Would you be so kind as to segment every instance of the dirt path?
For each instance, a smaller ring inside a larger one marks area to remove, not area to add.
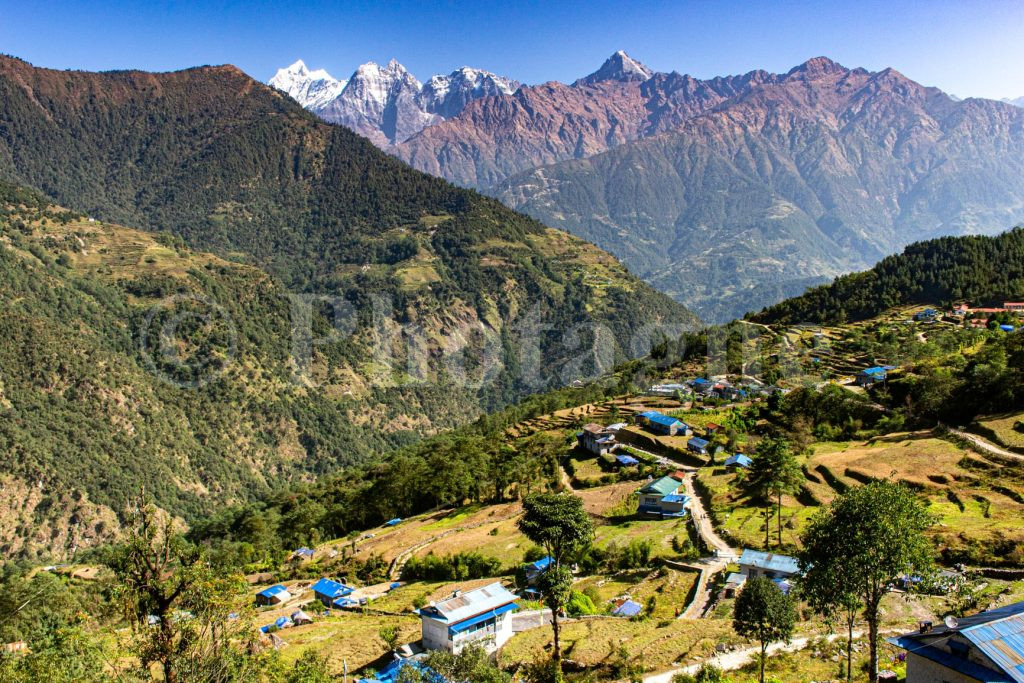
[[[1001,448],[977,435],[951,428],[949,428],[950,433],[955,435],[968,441],[984,451],[1006,458],[1012,459],[1018,461],[1024,461],[1024,456]]]
[[[703,505],[703,501],[697,493],[694,484],[695,472],[690,468],[683,468],[687,474],[683,481],[685,490],[690,499],[689,509],[698,533],[706,546],[712,551],[713,555],[700,561],[701,573],[699,577],[693,600],[681,614],[680,618],[696,619],[702,617],[712,597],[709,587],[715,575],[725,570],[729,563],[738,557],[737,551],[718,535]]]
[[[760,651],[760,647],[751,647],[735,651],[718,654],[699,663],[644,678],[644,683],[670,683],[675,675],[683,673],[694,675],[703,663],[710,663],[726,671],[739,669],[753,659]],[[769,655],[779,652],[794,652],[804,649],[816,636],[796,637],[788,644],[777,642],[769,645],[767,651]],[[829,642],[846,636],[839,634],[831,634],[825,637]],[[854,631],[854,639],[862,636],[861,631]]]
[[[690,498],[690,510],[699,534],[709,548],[714,552],[717,557],[725,559],[734,559],[738,557],[737,551],[718,535],[710,518],[705,511],[702,500],[697,493],[693,481],[696,473],[687,468],[683,468],[687,473],[684,483],[686,493]]]

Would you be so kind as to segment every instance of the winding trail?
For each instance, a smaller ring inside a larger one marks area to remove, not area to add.
[[[975,434],[955,429],[950,427],[949,432],[972,443],[974,445],[986,452],[1002,457],[1018,461],[1024,461],[1024,455],[1016,453],[1003,449]]]
[[[738,552],[717,534],[694,485],[695,471],[691,468],[684,468],[686,475],[683,482],[686,493],[690,497],[689,508],[696,529],[704,544],[714,552],[712,556],[704,558],[699,562],[700,574],[692,601],[678,618],[694,619],[702,617],[712,597],[709,587],[714,576],[725,569],[731,561],[736,561]]]
[[[710,663],[726,671],[741,668],[754,658],[760,651],[760,647],[752,647],[719,654],[700,662],[666,672],[643,678],[644,683],[671,683],[673,677],[678,674],[695,674],[702,664]],[[787,644],[780,642],[770,644],[767,649],[768,655],[780,652],[794,652],[806,648],[810,642],[819,636],[805,636],[795,638]],[[824,637],[830,642],[840,638],[845,638],[845,634],[831,634]],[[863,634],[859,631],[854,631],[854,638],[860,638]]]

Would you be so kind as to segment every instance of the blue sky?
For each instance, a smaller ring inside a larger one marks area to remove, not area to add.
[[[659,2],[534,2],[265,2],[93,2],[0,0],[0,51],[52,68],[171,70],[199,64],[233,63],[262,81],[301,56],[311,68],[321,67],[343,79],[360,63],[397,58],[421,79],[465,64],[490,70],[531,83],[556,80],[569,82],[596,69],[609,54],[620,48],[659,71],[675,70],[701,77],[745,72],[757,68],[783,72],[812,56],[827,55],[846,65],[878,69],[891,65],[911,78],[961,96],[1024,97],[1024,0],[804,1],[734,2],[730,0]]]

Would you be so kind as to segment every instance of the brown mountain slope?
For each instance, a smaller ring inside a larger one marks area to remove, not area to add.
[[[691,117],[708,110],[767,77],[765,71],[704,81],[676,73],[656,74],[644,81],[630,74],[620,77],[603,67],[596,74],[607,74],[597,79],[589,77],[568,86],[554,81],[536,86],[524,86],[511,95],[481,99],[468,105],[457,117],[428,128],[390,151],[419,169],[465,186],[489,188],[519,171],[568,159],[586,158],[627,142],[675,129]]]
[[[820,58],[781,76],[768,78],[734,98],[690,119],[672,132],[626,144],[599,155],[530,170],[508,180],[497,191],[506,203],[609,249],[656,286],[692,306],[709,320],[725,320],[799,292],[810,282],[868,266],[913,241],[944,235],[998,232],[1024,219],[1024,110],[990,100],[955,101],[936,89],[923,87],[891,69],[876,73],[850,69]]]

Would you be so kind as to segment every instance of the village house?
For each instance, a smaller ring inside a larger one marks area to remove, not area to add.
[[[530,585],[534,585],[537,579],[552,563],[552,558],[548,555],[536,561],[525,564],[524,569],[526,582]]]
[[[291,599],[291,594],[283,585],[277,584],[261,591],[256,594],[256,606],[263,606],[281,604]]]
[[[867,387],[886,380],[889,367],[875,366],[860,371],[856,378],[856,385],[863,387]]]
[[[709,441],[699,437],[692,437],[687,443],[687,448],[689,452],[700,455],[707,455],[708,451]]]
[[[726,459],[724,465],[728,468],[741,468],[745,469],[750,467],[753,463],[752,459],[746,455],[737,453]]]
[[[1020,637],[1024,630],[1024,601],[959,619],[947,618],[944,624],[934,628],[930,621],[921,621],[918,631],[887,639],[890,643],[907,651],[906,664],[906,683],[931,683],[935,681],[946,681],[950,683],[1020,681],[1024,680],[1024,640]]]
[[[740,572],[747,580],[759,577],[767,578],[776,582],[783,590],[788,592],[788,580],[800,573],[798,562],[794,557],[749,549],[744,549],[739,561]]]
[[[686,424],[679,420],[663,414],[657,411],[643,411],[637,415],[638,424],[644,426],[647,430],[657,434],[671,436],[680,435],[684,436],[690,434],[690,429]]]
[[[710,438],[721,430],[721,425],[716,423],[710,422],[705,426],[705,432],[707,437]]]
[[[511,613],[518,608],[515,595],[503,587],[500,583],[496,582],[487,586],[467,592],[456,591],[450,598],[420,609],[423,648],[430,650],[444,650],[456,654],[469,644],[478,644],[491,653],[500,647],[512,637]]]
[[[313,584],[311,588],[316,599],[326,607],[331,607],[338,599],[349,595],[354,592],[354,589],[338,581],[326,578],[322,578]]]
[[[577,433],[577,439],[579,447],[591,454],[600,456],[609,453],[617,447],[615,439],[615,432],[618,430],[612,430],[595,423],[591,423],[584,426],[581,432]]]
[[[672,517],[683,517],[687,514],[686,505],[689,501],[689,497],[681,492],[682,481],[670,476],[665,476],[648,483],[639,490],[639,500],[637,514],[642,517],[655,517],[659,518]]]

